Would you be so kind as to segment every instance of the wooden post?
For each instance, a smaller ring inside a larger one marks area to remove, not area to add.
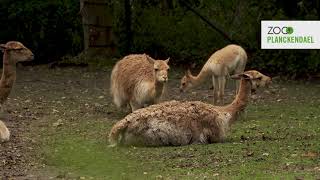
[[[124,0],[125,19],[126,33],[126,38],[125,51],[127,54],[131,53],[132,44],[133,38],[131,27],[132,23],[130,22],[132,21],[131,18],[131,7],[130,0]]]
[[[112,36],[112,20],[111,7],[108,6],[107,0],[80,0],[80,12],[82,16],[82,20],[84,36],[84,51],[90,51],[107,53],[111,55],[115,52],[115,45]]]

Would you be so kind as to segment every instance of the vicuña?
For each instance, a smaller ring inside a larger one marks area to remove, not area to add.
[[[237,45],[231,44],[217,51],[213,54],[211,56],[205,64],[197,76],[193,76],[189,69],[181,80],[180,91],[186,91],[186,90],[199,85],[212,76],[213,88],[213,104],[217,104],[218,99],[219,97],[220,103],[224,104],[224,93],[226,81],[226,77],[232,74],[238,74],[243,72],[245,68],[247,61],[247,56],[245,50],[241,47]],[[238,82],[236,88],[236,93],[238,90]]]
[[[225,138],[230,127],[238,118],[240,113],[245,109],[248,103],[252,88],[261,87],[267,85],[271,82],[271,79],[257,71],[253,70],[231,76],[234,79],[240,79],[240,89],[235,99],[231,104],[224,106],[215,106],[197,101],[188,101],[184,102],[174,101],[170,101],[154,105],[135,111],[116,123],[110,131],[109,138],[110,146],[114,146],[120,144],[126,145],[147,146],[176,146],[192,144],[205,144],[218,142],[222,142]]]
[[[134,55],[129,55],[125,57],[121,60],[117,62],[112,71],[111,78],[111,95],[113,96],[113,100],[117,107],[125,107],[129,105],[133,111],[135,110],[158,102],[162,95],[163,94],[165,85],[168,80],[168,75],[169,65],[168,67],[169,58],[166,60],[155,60],[147,55],[145,54],[138,54]]]

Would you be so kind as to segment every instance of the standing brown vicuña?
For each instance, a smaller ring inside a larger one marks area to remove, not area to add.
[[[168,67],[169,58],[166,60],[155,60],[147,55],[145,54],[136,54],[132,55],[129,55],[117,62],[112,71],[111,78],[111,95],[113,96],[113,100],[117,107],[124,107],[128,105],[131,107],[132,111],[158,102],[162,95],[164,91],[165,85],[168,80],[168,75],[169,65]]]
[[[26,47],[21,43],[16,41],[10,41],[5,44],[0,44],[0,49],[2,50],[3,54],[3,65],[2,76],[0,82],[0,99],[1,111],[3,111],[3,106],[9,95],[16,79],[16,63],[20,62],[33,60],[34,56],[32,52]]]

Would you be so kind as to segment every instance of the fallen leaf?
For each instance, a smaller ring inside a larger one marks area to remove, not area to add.
[[[62,119],[58,119],[54,124],[53,122],[53,127],[57,127],[63,125]]]
[[[254,152],[252,151],[250,151],[245,154],[250,157],[254,155]]]
[[[308,152],[301,155],[304,157],[308,157],[313,158],[318,156],[318,154],[314,152]]]

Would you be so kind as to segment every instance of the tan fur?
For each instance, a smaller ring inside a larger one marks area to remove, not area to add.
[[[9,141],[10,135],[10,133],[8,129],[4,123],[0,120],[0,142]]]
[[[213,99],[213,103],[216,104],[219,97],[222,104],[224,103],[223,99],[225,86],[226,82],[226,77],[234,73],[236,74],[241,73],[244,71],[247,61],[247,56],[245,51],[241,46],[231,44],[217,51],[211,56],[203,67],[200,73],[196,76],[192,75],[189,70],[186,74],[181,80],[180,90],[185,91],[190,88],[194,87],[202,83],[202,82],[212,76],[213,88],[214,88],[213,93],[214,94]],[[238,89],[238,83],[237,85],[237,91]]]
[[[111,94],[113,97],[114,103],[119,107],[124,107],[130,104],[132,111],[133,111],[142,107],[146,105],[150,105],[158,102],[161,97],[163,93],[165,84],[168,80],[168,71],[169,67],[167,63],[168,63],[169,59],[165,60],[155,60],[145,54],[138,54],[136,55],[129,55],[125,57],[117,63],[114,67],[112,71],[111,78]]]
[[[34,57],[33,53],[21,43],[16,41],[10,41],[5,44],[0,44],[0,48],[3,52],[3,65],[2,76],[0,82],[0,101],[1,109],[7,99],[10,93],[14,83],[16,79],[16,63],[19,62],[32,60]]]
[[[164,146],[174,145],[175,146],[191,144],[205,144],[218,142],[222,142],[225,138],[232,123],[238,118],[239,112],[243,111],[247,104],[250,96],[251,89],[251,85],[254,81],[259,84],[264,79],[256,78],[257,75],[263,75],[256,71],[250,71],[232,77],[236,79],[241,79],[240,89],[235,100],[230,104],[226,106],[215,106],[198,101],[189,101],[185,102],[173,101],[169,101],[154,105],[135,111],[116,123],[111,130],[109,136],[109,141],[111,146],[120,145]]]
[[[245,71],[248,73],[253,74],[251,75],[257,78],[257,79],[261,79],[261,81],[253,81],[252,84],[252,89],[255,90],[260,87],[264,87],[269,85],[272,82],[270,77],[266,76],[262,74],[257,71],[253,71],[255,70],[251,71]]]

